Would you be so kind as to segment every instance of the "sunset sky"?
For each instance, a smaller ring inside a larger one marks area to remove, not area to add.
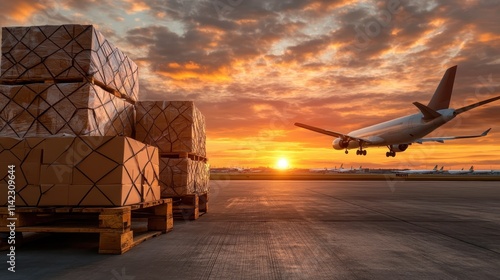
[[[500,169],[500,101],[468,112],[434,132],[431,136],[448,136],[480,133],[491,127],[493,131],[485,138],[452,141],[445,144],[415,144],[395,158],[385,158],[386,148],[370,148],[367,156],[356,156],[354,149],[347,155],[331,148],[332,138],[296,127],[293,122],[301,122],[343,133],[393,118],[418,112],[411,102],[418,101],[427,105],[446,68],[459,65],[450,107],[456,108],[485,99],[500,95],[500,5],[498,1],[405,1],[391,0],[377,1],[275,0],[251,1],[235,0],[169,1],[150,0],[108,1],[73,0],[51,1],[16,0],[1,2],[0,26],[19,26],[74,23],[94,25],[118,47],[130,56],[140,67],[141,96],[143,100],[194,100],[206,118],[208,155],[212,166],[241,167],[274,166],[279,158],[287,158],[290,166],[318,168],[338,166],[380,168],[431,168],[437,164],[448,169],[468,168],[473,165],[478,169]]]

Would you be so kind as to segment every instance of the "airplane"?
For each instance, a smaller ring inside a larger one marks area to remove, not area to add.
[[[438,165],[434,165],[436,166],[432,169],[430,170],[424,169],[426,170],[407,170],[399,171],[396,173],[411,174],[427,174],[438,173],[443,172],[444,165],[439,171],[438,169]]]
[[[333,172],[345,172],[349,170],[344,168],[343,167],[343,163],[339,166],[341,167],[337,169],[336,165],[335,168],[317,168],[309,169],[310,172],[322,172],[326,173]]]
[[[466,170],[465,171],[463,167],[461,170],[448,170],[447,172],[450,174],[466,174],[473,173],[474,171],[473,165],[472,167],[471,165],[470,169]]]
[[[329,170],[326,168],[311,168],[310,170],[309,168],[309,172],[318,173],[325,173]]]
[[[344,167],[340,166],[342,167],[334,172],[343,173],[355,172],[354,171],[354,170],[352,166],[351,167],[350,169],[342,168]]]
[[[406,151],[408,147],[414,143],[435,142],[443,143],[448,140],[482,137],[487,135],[491,128],[478,135],[456,136],[422,138],[436,129],[450,121],[460,114],[475,108],[500,99],[500,96],[481,101],[458,109],[449,108],[457,66],[456,65],[447,69],[430,101],[427,105],[417,102],[412,102],[420,111],[420,113],[402,117],[377,124],[350,132],[346,134],[327,130],[301,123],[295,123],[296,126],[310,130],[319,133],[335,137],[337,138],[333,140],[332,145],[335,150],[345,150],[346,155],[349,149],[357,149],[356,154],[366,156],[367,152],[364,148],[371,147],[380,147],[387,146],[389,150],[386,154],[386,157],[395,157],[397,153]]]
[[[495,170],[487,169],[485,170],[473,170],[473,174],[491,174],[495,173]]]

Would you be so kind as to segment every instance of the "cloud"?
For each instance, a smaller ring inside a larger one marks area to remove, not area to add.
[[[72,0],[43,2],[21,0],[2,2],[1,25],[30,24],[43,19],[43,24],[60,24],[80,20],[94,24],[140,65],[141,81],[141,95],[146,99],[165,100],[195,100],[207,117],[209,141],[221,143],[220,157],[229,156],[229,152],[222,152],[222,147],[231,143],[263,142],[267,148],[273,143],[306,152],[309,146],[319,159],[330,144],[329,138],[293,127],[293,122],[300,121],[342,132],[418,111],[411,103],[417,101],[427,104],[445,70],[450,66],[459,65],[451,105],[458,108],[500,94],[500,37],[497,1],[466,1],[459,5],[452,0],[421,1],[393,0],[375,1],[279,0],[245,1],[209,0],[191,1],[171,0],[165,1],[151,0],[118,2],[108,1],[76,1]],[[442,129],[449,134],[475,133],[487,124],[495,129],[496,120],[500,117],[497,103],[473,111],[465,118],[457,119]],[[500,135],[493,133],[487,138],[497,142]],[[454,144],[446,144],[453,151]]]
[[[1,26],[4,26],[14,24],[22,24],[27,22],[27,20],[31,18],[32,14],[44,8],[44,5],[38,1],[20,0],[21,1],[2,1],[0,5],[2,12],[0,16],[0,22]]]

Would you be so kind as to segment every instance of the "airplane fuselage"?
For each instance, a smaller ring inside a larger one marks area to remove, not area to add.
[[[423,120],[423,114],[419,113],[402,117],[353,131],[347,134],[360,138],[367,139],[371,143],[363,143],[363,147],[376,146],[384,146],[411,143],[423,137],[451,120],[455,117],[454,109],[444,109],[436,111],[441,114],[441,116],[430,121]],[[352,149],[359,148],[359,142],[355,141],[350,141],[347,149]],[[343,148],[337,149],[342,150]]]

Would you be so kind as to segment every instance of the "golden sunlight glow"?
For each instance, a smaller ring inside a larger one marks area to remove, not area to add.
[[[284,170],[289,168],[289,163],[287,159],[285,158],[280,158],[276,163],[276,168],[279,169]]]
[[[134,13],[146,11],[151,9],[150,8],[145,2],[132,1],[128,1],[130,5],[129,9],[127,11],[128,14],[132,14]]]
[[[38,4],[19,3],[18,5],[12,13],[11,16],[13,19],[19,22],[23,22],[31,16],[39,9],[43,8],[43,6],[39,4]]]

